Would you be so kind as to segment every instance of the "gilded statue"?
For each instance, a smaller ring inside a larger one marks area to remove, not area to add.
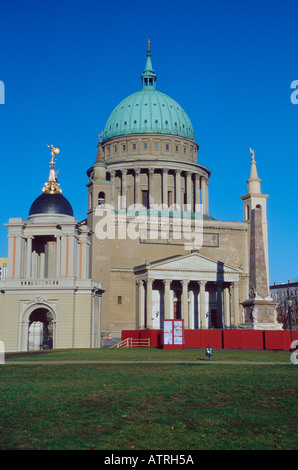
[[[54,169],[56,156],[59,154],[60,150],[59,148],[56,148],[52,145],[48,145],[47,147],[51,149],[51,158],[52,156],[50,163],[50,173],[48,181],[46,182],[44,186],[43,191],[44,192],[52,194],[61,193],[62,191],[59,187],[59,185],[57,179],[57,173]]]
[[[52,156],[51,164],[53,164],[57,154],[59,154],[60,150],[59,148],[56,148],[52,145],[48,145],[48,148],[52,149],[51,150],[51,158]]]

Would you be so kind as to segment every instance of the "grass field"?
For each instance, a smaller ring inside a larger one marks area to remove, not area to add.
[[[290,363],[289,352],[216,350],[210,362],[206,357],[204,350],[188,350],[176,351],[141,348],[143,349],[50,351],[46,353],[7,355],[5,362],[0,368],[1,411],[0,426],[0,449],[96,450],[198,450],[203,449],[298,450],[297,420],[297,381],[298,367]],[[48,362],[55,361],[111,361],[72,364]],[[24,360],[32,362],[28,364],[19,364]],[[180,364],[174,361],[186,361]]]

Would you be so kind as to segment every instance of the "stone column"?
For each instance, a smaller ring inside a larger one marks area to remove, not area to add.
[[[205,177],[201,177],[201,204],[203,205],[202,210],[203,210],[203,214],[206,214],[206,189],[205,191],[206,185],[206,181]]]
[[[223,318],[222,299],[222,283],[221,281],[217,281],[216,285],[217,289],[217,326],[218,328],[222,328],[223,322]]]
[[[197,173],[195,176],[195,203],[196,205],[200,205],[201,204],[200,193],[200,177]]]
[[[45,253],[43,250],[39,255],[39,269],[38,276],[36,276],[40,279],[44,279],[45,277]]]
[[[61,251],[62,255],[61,260],[61,275],[64,277],[68,277],[69,273],[69,264],[68,266],[69,260],[68,261],[69,255],[69,239],[68,235],[64,234],[63,234],[61,238]]]
[[[134,203],[136,204],[140,204],[142,203],[141,199],[140,184],[140,170],[141,169],[137,168],[135,170],[135,194]]]
[[[162,203],[164,207],[167,207],[168,205],[168,169],[163,169],[162,172]]]
[[[223,290],[224,304],[224,323],[227,328],[228,328],[231,326],[230,317],[230,290],[228,286],[225,286]]]
[[[186,197],[187,207],[188,205],[187,210],[192,210],[192,185],[191,172],[187,172],[186,175]]]
[[[110,173],[110,179],[112,183],[111,196],[111,205],[112,205],[115,210],[116,208],[115,204],[116,204],[115,198],[116,188],[115,174],[116,174],[115,170],[112,170]]]
[[[121,204],[122,186],[122,175],[121,171],[117,176],[117,172],[115,172],[115,182],[114,186],[115,198],[115,210],[120,210],[121,208]]]
[[[184,327],[185,329],[189,328],[189,322],[188,301],[188,287],[189,281],[187,280],[183,280],[181,281],[182,287],[182,317],[184,321]]]
[[[164,286],[164,319],[170,319],[170,288],[171,280],[167,279],[165,280],[163,280]]]
[[[148,181],[149,200],[149,209],[151,204],[154,204],[154,179],[153,181],[154,175],[154,168],[149,168]]]
[[[207,177],[206,180],[206,187],[205,185],[206,199],[205,203],[206,207],[206,211],[205,214],[208,215],[209,215],[209,191],[208,187],[209,183],[209,179]]]
[[[90,277],[90,249],[91,243],[89,237],[86,243],[86,279],[89,279]]]
[[[7,277],[9,278],[13,278],[14,276],[14,269],[15,258],[14,251],[15,237],[11,234],[9,232],[8,237],[8,268]]]
[[[122,189],[121,194],[122,198],[121,205],[120,209],[125,209],[126,207],[126,203],[127,203],[126,199],[127,183],[126,176],[127,178],[127,169],[123,169],[125,170],[122,170]]]
[[[177,170],[179,169],[175,170],[175,204],[179,206],[178,209],[181,210],[182,210],[181,203],[181,170]]]
[[[147,279],[146,285],[147,283],[147,289],[146,316],[146,327],[151,329],[152,327],[152,291],[153,279]]]
[[[68,263],[69,271],[68,273],[70,277],[74,277],[75,273],[75,268],[77,260],[77,256],[75,244],[76,243],[76,239],[74,235],[70,233],[69,238],[69,250]]]
[[[21,273],[23,262],[22,243],[22,237],[18,235],[15,239],[16,240],[15,245],[15,278],[20,279],[21,277]]]
[[[79,279],[87,279],[88,277],[88,242],[86,234],[83,234],[86,236],[81,236],[81,239],[79,245],[78,243],[79,255],[79,270],[78,275],[79,273]]]
[[[26,260],[26,272],[25,277],[28,279],[30,279],[32,275],[32,237],[28,236],[30,237],[27,237],[27,241]]]
[[[56,278],[59,278],[61,275],[61,238],[59,234],[57,237],[56,235]]]
[[[200,322],[202,326],[203,329],[207,329],[208,327],[207,319],[206,314],[205,292],[205,288],[207,281],[202,281],[199,281],[200,291]]]
[[[138,320],[137,325],[139,329],[143,329],[145,328],[145,324],[144,305],[144,284],[142,280],[138,280],[137,282],[138,288]]]

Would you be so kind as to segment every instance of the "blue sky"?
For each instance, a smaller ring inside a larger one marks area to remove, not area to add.
[[[270,283],[298,280],[297,238],[298,106],[291,103],[291,82],[298,79],[298,1],[193,0],[105,2],[98,0],[21,1],[0,0],[0,80],[5,84],[5,104],[0,106],[1,193],[0,218],[0,256],[7,256],[7,232],[4,225],[10,217],[27,217],[31,203],[40,193],[49,173],[49,144],[59,147],[61,151],[57,160],[60,184],[64,194],[70,201],[79,220],[85,219],[87,204],[86,171],[95,160],[98,134],[103,130],[110,113],[122,99],[140,89],[142,72],[146,61],[146,39],[152,40],[152,62],[157,75],[157,88],[177,101],[190,116],[199,146],[198,162],[211,170],[210,189],[210,215],[220,220],[242,221],[242,195],[246,194],[250,167],[250,146],[254,149],[263,193],[268,194],[268,215]]]

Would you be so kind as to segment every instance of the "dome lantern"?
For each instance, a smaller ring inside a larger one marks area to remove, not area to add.
[[[156,88],[156,82],[157,76],[154,71],[152,66],[151,57],[151,51],[150,46],[151,42],[152,41],[148,40],[147,59],[145,68],[142,75],[141,76],[143,87],[144,88]]]

